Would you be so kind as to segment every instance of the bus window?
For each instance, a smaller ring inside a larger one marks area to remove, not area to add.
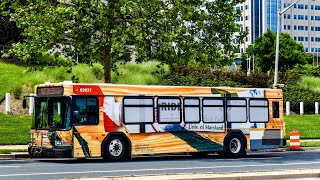
[[[268,112],[269,114],[268,105],[268,100],[266,99],[250,99],[249,102],[249,121],[252,123],[266,123],[269,121],[269,117]]]
[[[203,122],[206,123],[219,123],[224,122],[225,117],[224,105],[224,99],[218,98],[203,98]]]
[[[149,123],[149,124],[154,122],[154,113],[153,106],[154,102],[153,97],[130,96],[125,96],[123,100],[123,114],[124,114],[123,118],[123,122],[126,124],[132,124]]]
[[[200,123],[200,99],[195,97],[185,97],[184,100],[184,121],[187,123]]]
[[[235,99],[227,99],[227,120],[228,122],[237,123],[245,123],[247,120],[247,104],[246,99],[242,98],[239,98]]]
[[[279,118],[279,102],[272,102],[272,108],[273,118]]]
[[[97,98],[93,97],[76,97],[76,111],[79,111],[80,115],[81,118],[79,122],[74,122],[74,124],[81,125],[94,125],[98,124],[98,102]]]
[[[164,124],[176,124],[181,122],[181,112],[180,114],[181,108],[180,109],[181,104],[181,100],[180,97],[158,97],[157,101],[158,111],[157,116],[158,114],[158,122]]]

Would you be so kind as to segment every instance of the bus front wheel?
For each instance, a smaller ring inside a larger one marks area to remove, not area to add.
[[[118,136],[111,136],[107,141],[105,144],[104,160],[105,159],[111,161],[119,161],[125,159],[126,152],[127,146],[126,148],[126,144],[123,138],[124,137]]]
[[[234,133],[232,134],[231,134],[225,139],[224,150],[224,154],[227,156],[236,158],[243,157],[246,155],[245,143],[245,139],[240,134]]]

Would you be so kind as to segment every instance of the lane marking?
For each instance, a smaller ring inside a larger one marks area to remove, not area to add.
[[[43,173],[39,173],[19,174],[8,174],[0,175],[0,177],[6,177],[25,176],[30,176],[49,175],[57,175],[74,174],[78,174],[97,173],[110,173],[129,172],[135,172],[154,171],[159,171],[178,170],[186,170],[205,169],[214,169],[231,168],[235,168],[254,167],[259,167],[264,166],[262,167],[271,166],[282,166],[301,165],[320,164],[320,162],[305,162],[303,163],[298,163],[278,164],[268,164],[252,165],[232,166],[224,166],[216,167],[218,166],[204,167],[193,167],[177,168],[173,168],[153,169],[139,169],[133,170],[135,169],[123,170],[116,170],[96,171],[90,171],[70,172],[59,172],[51,173],[53,172]]]

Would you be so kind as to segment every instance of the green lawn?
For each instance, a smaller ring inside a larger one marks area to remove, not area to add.
[[[28,149],[0,149],[0,154],[11,154],[13,152],[28,152]]]
[[[298,130],[300,134],[300,139],[320,139],[320,115],[302,115],[304,116],[298,115],[291,115],[289,116],[285,116],[286,134],[286,138],[289,139],[290,134],[290,130]]]
[[[0,114],[0,145],[19,144],[28,144],[30,140],[30,136],[29,133],[31,126],[31,116],[29,115],[8,115],[1,113]]]

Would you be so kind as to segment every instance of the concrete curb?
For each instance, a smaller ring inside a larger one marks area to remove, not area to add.
[[[10,154],[0,154],[0,159],[8,159],[23,158],[30,158],[30,155],[26,152],[27,153],[17,152],[18,153],[13,152]]]
[[[297,170],[275,171],[269,171],[247,172],[241,172],[219,173],[214,173],[192,174],[178,174],[156,175],[134,176],[112,177],[92,178],[88,178],[97,180],[102,179],[107,179],[128,180],[126,179],[135,180],[147,180],[151,179],[164,180],[184,180],[188,179],[205,180],[216,180],[214,179],[223,180],[232,180],[239,179],[244,180],[249,179],[247,180],[256,179],[260,180],[267,179],[291,179],[304,178],[302,179],[309,178],[320,178],[320,169],[310,169],[306,170]],[[89,179],[87,178],[79,178],[82,180]]]

